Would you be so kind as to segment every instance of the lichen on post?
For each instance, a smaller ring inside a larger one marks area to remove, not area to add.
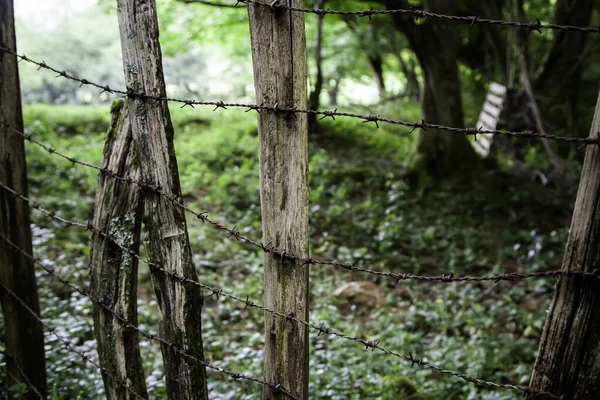
[[[139,253],[143,206],[140,186],[101,173],[98,181],[92,225],[103,231],[93,231],[90,258],[91,292],[96,299],[100,299],[110,308],[133,324],[137,324],[137,285],[138,259],[129,252]],[[120,319],[99,305],[95,305],[93,310],[94,328],[100,363],[116,380],[103,373],[105,391],[108,399],[130,399],[130,392],[119,381],[127,383],[133,391],[143,397],[148,397],[137,332],[124,324]],[[119,100],[111,108],[111,124],[108,131],[103,154],[103,168],[125,178],[136,180],[140,180],[140,170],[134,162],[135,156],[133,141],[128,115],[127,101]]]
[[[142,178],[149,187],[159,187],[162,194],[150,189],[144,191],[144,224],[147,235],[146,248],[151,264],[160,267],[150,269],[159,308],[159,330],[161,337],[174,345],[161,344],[168,397],[175,399],[207,399],[206,376],[205,366],[200,363],[204,360],[201,330],[202,292],[197,286],[172,279],[168,274],[173,274],[197,281],[197,275],[191,252],[184,210],[171,200],[181,200],[181,191],[173,140],[174,133],[167,102],[140,96],[129,96],[129,114],[137,158],[142,172]],[[128,91],[162,98],[166,97],[155,0],[117,0],[125,79]],[[191,357],[183,357],[181,350]]]

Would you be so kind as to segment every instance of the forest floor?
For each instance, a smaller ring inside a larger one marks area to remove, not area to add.
[[[379,129],[351,120],[322,121],[321,132],[310,137],[310,252],[313,257],[332,258],[373,270],[417,274],[489,275],[507,272],[533,272],[560,268],[576,187],[555,188],[518,177],[506,166],[480,172],[490,176],[501,198],[493,198],[479,188],[457,190],[445,184],[417,189],[407,179],[415,139],[402,127],[382,125]],[[531,279],[513,282],[452,283],[400,282],[318,265],[311,267],[310,321],[349,335],[379,341],[381,347],[419,357],[437,365],[493,382],[527,385],[555,279]],[[256,115],[233,110],[174,109],[175,139],[184,199],[194,208],[254,239],[261,239]],[[520,399],[518,391],[494,390],[426,369],[376,351],[366,351],[360,343],[313,333],[311,337],[310,399]],[[236,372],[261,376],[263,315],[224,298],[208,297],[202,322],[205,351],[209,362]],[[262,255],[193,218],[187,219],[200,281],[240,297],[262,302]],[[27,149],[30,196],[44,207],[70,220],[84,221],[91,218],[98,171],[72,164],[28,142]],[[24,107],[27,133],[65,154],[100,166],[104,134],[108,125],[109,107],[63,107],[38,105]],[[33,222],[36,255],[81,286],[88,286],[89,233],[67,228],[34,211]],[[83,350],[94,351],[90,303],[39,272],[43,316]],[[81,359],[60,349],[52,335],[48,334],[48,360],[50,379],[58,398],[101,398],[102,388],[100,372],[81,364]],[[211,371],[209,385],[214,399],[260,399],[260,386],[248,381],[235,381]],[[147,269],[141,264],[139,305],[141,326],[156,333],[156,305]],[[164,398],[160,353],[155,345],[142,341],[142,351],[152,398]],[[403,119],[418,120],[418,105],[407,102],[400,111]],[[361,287],[360,295],[348,296],[346,288]]]

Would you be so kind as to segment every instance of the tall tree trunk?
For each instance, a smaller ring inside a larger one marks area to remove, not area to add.
[[[507,39],[506,34],[515,30],[495,25],[487,25],[483,27],[476,27],[463,32],[462,39],[469,38],[466,43],[460,45],[459,54],[459,59],[466,65],[481,72],[487,81],[495,81],[503,84],[507,83],[508,60],[507,55]],[[459,2],[458,15],[474,15],[484,18],[499,20],[504,18],[503,7],[505,0],[464,0]]]
[[[590,34],[584,32],[560,30],[555,30],[551,48],[546,55],[541,70],[535,78],[535,91],[546,93],[552,100],[546,107],[553,107],[557,104],[562,104],[562,117],[572,135],[576,135],[580,128],[578,121],[579,117],[578,108],[579,92],[586,45]],[[554,23],[563,25],[586,26],[590,25],[595,0],[556,0]]]
[[[90,255],[91,293],[133,324],[137,326],[137,285],[138,259],[131,256],[130,252],[139,253],[143,206],[140,187],[100,173],[92,225],[103,230],[104,234],[93,231]],[[94,328],[100,362],[112,376],[123,382],[127,382],[131,389],[143,397],[148,397],[137,331],[124,325],[121,320],[99,305],[95,305],[93,310]],[[134,162],[135,157],[127,101],[118,100],[111,108],[111,123],[107,136],[103,154],[103,167],[121,176],[139,181],[141,176],[139,165]],[[129,399],[132,393],[108,375],[103,374],[104,384],[107,398],[111,400]],[[113,238],[119,241],[119,245],[114,242]]]
[[[308,257],[308,156],[307,123],[305,114],[285,113],[263,110],[258,114],[261,206],[263,233],[263,242],[301,257]],[[250,3],[248,9],[252,49],[256,98],[258,103],[291,108],[303,108],[306,103],[306,52],[304,18],[303,13],[272,9],[269,0],[263,4]],[[306,326],[265,313],[265,333],[264,376],[266,381],[280,384],[300,399],[308,399],[308,330]],[[267,252],[264,257],[265,307],[303,319],[308,319],[308,267],[297,261]],[[282,398],[282,394],[265,385],[262,399],[269,400]],[[303,0],[288,0],[286,4],[293,7],[303,7]]]
[[[442,49],[427,45],[427,50],[423,50],[420,60],[424,76],[424,84],[422,104],[423,119],[428,122],[457,127],[464,127],[460,86],[456,59],[452,60],[452,55],[444,53]],[[424,167],[436,178],[442,178],[447,177],[449,173],[461,173],[471,168],[477,159],[473,149],[464,136],[449,133],[445,131],[429,129],[425,132],[420,132],[418,150],[420,157],[420,166]]]
[[[322,57],[322,41],[323,19],[323,15],[319,14],[316,14],[316,26],[315,49],[315,61],[317,69],[315,83],[315,87],[309,98],[309,109],[314,110],[318,110],[320,107],[320,95],[323,89]],[[315,131],[318,127],[316,114],[308,114],[308,123],[309,131],[311,132]],[[314,0],[314,9],[322,9],[324,4],[324,0]]]
[[[559,278],[554,296],[545,324],[531,381],[532,387],[559,395],[563,395],[570,400],[600,399],[600,279],[588,277]],[[587,149],[570,230],[562,266],[563,270],[595,272],[600,263],[600,148],[596,145],[589,145]],[[600,135],[600,92],[590,133],[590,137],[598,139]]]
[[[181,207],[175,206],[170,197],[180,201],[182,196],[173,140],[174,133],[167,100],[153,100],[133,95],[129,100],[130,112],[129,116],[136,150],[144,182],[153,187],[159,186],[168,197],[149,190],[144,193],[144,224],[148,234],[147,249],[151,263],[164,269],[166,273],[156,268],[150,268],[159,307],[159,329],[161,336],[179,349],[199,360],[204,360],[201,330],[202,293],[197,286],[172,279],[167,272],[194,280],[198,278],[192,256],[184,211]],[[117,0],[125,79],[128,91],[139,92],[161,97],[166,97],[155,0]],[[192,359],[183,355],[167,344],[161,344],[168,398],[179,399],[207,399],[206,372],[204,366]]]
[[[0,288],[0,302],[4,316],[6,352],[11,356],[6,358],[7,381],[8,385],[30,382],[35,388],[30,388],[24,398],[31,399],[38,399],[36,392],[45,396],[47,392],[43,325],[24,309],[21,303],[8,293]],[[24,141],[23,137],[16,134],[12,129],[23,132],[23,124],[17,58],[0,50],[0,182],[23,196],[28,196]],[[39,315],[40,311],[34,265],[32,261],[16,250],[4,240],[0,239],[0,283],[21,299],[32,310]],[[30,224],[29,204],[4,191],[0,191],[0,234],[22,249],[28,254],[33,254]],[[0,0],[0,46],[16,52],[16,41],[14,25],[14,9],[12,0]]]
[[[380,54],[376,55],[368,55],[369,66],[370,65],[373,72],[373,76],[377,86],[379,98],[383,99],[385,95],[385,83],[383,73],[383,60]]]
[[[459,127],[464,126],[460,85],[457,60],[459,41],[459,36],[456,23],[450,22],[426,20],[418,25],[412,20],[394,13],[393,20],[395,28],[405,34],[411,47],[419,60],[423,73],[424,83],[422,103],[422,112],[424,120],[430,123]],[[417,168],[423,168],[434,179],[450,178],[467,181],[472,178],[479,160],[471,146],[463,135],[449,133],[444,131],[429,129],[425,132],[421,132],[419,138]],[[457,0],[426,0],[423,7],[428,11],[453,15],[457,9]],[[409,7],[409,2],[392,0],[381,0],[388,8]]]

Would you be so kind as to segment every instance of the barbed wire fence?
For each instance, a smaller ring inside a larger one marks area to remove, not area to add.
[[[303,266],[316,265],[326,265],[353,272],[388,278],[396,283],[406,280],[417,280],[432,283],[487,281],[496,283],[502,281],[515,281],[532,278],[579,276],[588,279],[600,279],[600,268],[595,268],[592,272],[564,269],[526,273],[509,273],[486,276],[456,276],[451,273],[434,276],[423,276],[364,268],[334,260],[320,260],[298,256],[251,238],[240,233],[239,228],[225,225],[209,217],[208,212],[195,211],[178,198],[164,191],[159,187],[119,175],[115,172],[78,159],[37,140],[34,136],[9,126],[14,133],[50,154],[65,159],[78,166],[97,170],[100,175],[138,186],[143,190],[152,192],[169,200],[172,204],[238,241],[249,244],[265,253],[276,255],[284,264],[286,260],[299,261]],[[282,313],[251,300],[249,296],[236,295],[175,273],[145,259],[112,236],[102,227],[93,226],[90,222],[72,221],[42,207],[35,201],[15,191],[5,182],[0,182],[0,189],[67,227],[75,227],[101,235],[152,269],[160,270],[176,282],[192,284],[217,299],[226,298],[235,302],[245,309],[256,309],[272,315],[287,322],[301,324],[317,334],[348,341],[365,347],[365,350],[378,351],[414,365],[459,378],[470,383],[494,389],[508,389],[555,399],[563,398],[561,394],[551,393],[531,387],[492,382],[435,365],[410,353],[404,354],[389,349],[380,345],[379,341],[348,335],[328,327],[323,323],[309,322],[291,314]],[[417,129],[434,129],[474,136],[481,134],[505,135],[525,139],[541,138],[592,145],[600,145],[600,139],[562,136],[546,134],[530,130],[516,132],[444,126],[424,121],[410,122],[373,115],[364,115],[333,110],[316,110],[280,107],[277,102],[273,105],[178,99],[113,88],[90,80],[74,76],[62,70],[0,46],[0,51],[14,56],[23,61],[56,73],[58,77],[98,88],[103,92],[133,98],[180,103],[181,107],[213,106],[214,110],[232,108],[243,108],[247,111],[267,111],[286,114],[300,113],[317,115],[323,118],[345,117],[358,119],[365,123],[373,123],[377,128],[380,122],[411,127],[411,132]],[[104,302],[60,275],[4,235],[0,236],[5,243],[40,267],[51,277],[85,297],[117,318],[122,325],[134,330],[143,337],[151,341],[166,345],[176,352],[208,368],[227,375],[234,381],[247,380],[266,386],[293,399],[298,398],[279,383],[266,381],[262,379],[230,371],[194,357],[168,340],[141,329],[121,315]],[[490,24],[538,31],[545,29],[600,33],[600,28],[580,27],[565,25],[543,24],[538,20],[533,23],[522,23],[481,18],[476,16],[466,17],[438,14],[416,9],[346,11],[297,8],[286,6],[275,0],[269,6],[294,12],[311,13],[321,15],[333,14],[363,17],[391,14],[409,15],[415,18],[428,18],[473,24]],[[90,363],[129,392],[134,398],[145,398],[133,390],[128,383],[114,376],[90,356],[77,350],[73,344],[61,336],[21,299],[1,282],[2,289],[16,300],[70,351],[78,355],[84,363]],[[238,0],[233,5],[265,4],[257,0]],[[44,397],[27,382],[40,399]],[[11,357],[6,351],[2,350],[6,357]]]
[[[65,219],[56,214],[45,209],[32,200],[15,192],[0,181],[0,188],[23,201],[29,202],[30,206],[44,214],[48,217],[63,224],[67,227],[75,226],[103,236],[140,261],[153,269],[157,269],[168,275],[174,280],[181,283],[191,283],[208,292],[218,299],[222,296],[240,303],[246,308],[255,308],[289,321],[299,323],[318,333],[318,335],[331,335],[335,337],[352,341],[364,346],[368,349],[377,350],[389,355],[408,361],[413,365],[416,365],[460,378],[468,382],[493,388],[501,388],[521,391],[525,393],[535,393],[548,396],[553,394],[523,386],[495,383],[443,368],[416,357],[411,354],[402,354],[388,349],[381,346],[378,341],[346,335],[328,327],[323,323],[310,323],[292,315],[281,313],[263,306],[253,301],[247,296],[243,298],[228,293],[221,289],[212,287],[169,271],[156,264],[149,262],[123,244],[116,238],[108,234],[104,230],[89,224]],[[31,255],[25,253],[25,256],[38,264],[62,283],[88,298],[108,311],[112,314],[116,313],[84,290],[71,283],[46,267]],[[6,241],[18,251],[24,254],[24,250],[17,247],[2,234],[0,238]],[[145,337],[154,340],[164,341],[133,327]],[[253,378],[240,375],[238,379],[247,379],[265,384],[266,382]],[[131,327],[131,324],[122,317],[117,317],[124,323]],[[217,369],[206,362],[205,363],[208,368]],[[277,387],[277,384],[270,384],[271,387]],[[230,375],[237,375],[220,370]],[[283,393],[287,394],[282,388]]]
[[[281,385],[267,382],[261,379],[242,374],[232,372],[198,359],[179,348],[171,342],[154,334],[148,333],[130,322],[110,307],[101,299],[97,299],[86,290],[72,283],[67,279],[59,275],[54,271],[32,255],[28,253],[23,249],[17,246],[4,235],[0,235],[3,240],[15,250],[22,254],[33,262],[62,284],[66,286],[92,301],[92,303],[101,307],[117,318],[125,327],[133,329],[142,336],[152,341],[168,345],[171,349],[185,357],[190,358],[194,361],[206,367],[228,375],[235,380],[243,379],[253,381],[273,388],[291,398],[298,399],[293,395]],[[103,374],[109,374],[107,370],[92,359],[91,357],[79,352],[69,341],[56,334],[55,329],[46,324],[43,320],[38,318],[48,331],[53,334],[70,350],[80,355],[83,360],[92,364],[100,369]],[[68,226],[75,226],[106,235],[103,231],[90,225],[66,220],[53,214],[30,202],[35,208],[47,214],[56,220],[62,222]],[[133,394],[136,398],[143,398],[133,391],[128,384],[111,375],[109,375],[110,379],[114,380]],[[29,313],[37,318],[37,314],[27,306],[26,308]],[[173,276],[177,281],[184,282],[185,278],[178,276]],[[150,267],[161,269],[164,272],[168,272],[156,265],[151,265],[146,262]],[[126,248],[113,238],[109,238],[116,244]],[[22,196],[17,196],[23,200],[29,200]],[[6,185],[0,184],[6,190]],[[11,296],[17,296],[10,291]],[[4,285],[3,289],[8,290]],[[25,302],[21,303],[26,306]]]

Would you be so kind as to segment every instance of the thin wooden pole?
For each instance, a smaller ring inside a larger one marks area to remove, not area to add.
[[[546,320],[530,385],[538,389],[565,396],[568,400],[600,399],[600,280],[582,277],[560,277],[556,287],[556,292]],[[573,271],[600,271],[600,145],[589,145],[587,149],[568,239],[563,260],[563,269]],[[590,133],[591,138],[600,138],[600,93]],[[530,399],[536,398],[529,394]]]
[[[47,392],[43,326],[17,302],[13,296],[0,289],[0,301],[4,316],[5,342],[6,352],[11,356],[6,358],[7,381],[8,385],[30,382],[36,390],[30,388],[24,398],[31,399],[39,398],[35,391],[44,396]],[[0,182],[24,196],[28,196],[24,141],[23,137],[13,131],[23,131],[23,126],[17,57],[0,51]],[[22,254],[0,239],[0,282],[28,305],[36,314],[40,315],[40,310],[34,264]],[[0,189],[0,233],[28,254],[33,254],[30,225],[29,204]],[[13,0],[0,0],[0,46],[16,51]]]
[[[308,175],[307,120],[305,114],[285,113],[264,110],[260,112],[258,118],[260,171],[260,183],[263,241],[275,247],[302,257],[308,256]],[[304,108],[307,102],[307,78],[304,15],[269,6],[270,0],[263,4],[249,3],[248,8],[257,103],[292,108]],[[299,398],[308,398],[308,332],[306,327],[265,313],[265,336],[264,379],[269,382],[281,384]],[[308,267],[277,255],[265,254],[265,300],[266,307],[304,319],[308,318]],[[279,399],[281,394],[265,386],[262,399]],[[303,7],[303,0],[285,0],[286,6]]]
[[[131,256],[130,251],[139,253],[143,206],[140,187],[100,173],[92,225],[102,229],[104,233],[93,231],[90,257],[91,291],[95,299],[101,299],[111,308],[132,323],[137,325],[137,285],[138,259]],[[100,306],[95,305],[93,312],[95,333],[100,362],[112,376],[103,374],[106,395],[108,399],[130,399],[131,393],[121,384],[117,383],[114,377],[125,383],[142,397],[148,398],[137,332]],[[111,108],[111,123],[107,136],[103,154],[103,168],[115,172],[120,176],[139,181],[141,173],[138,164],[134,162],[135,154],[128,113],[127,101],[118,100]]]
[[[197,280],[197,275],[191,252],[184,210],[173,203],[169,198],[181,201],[181,191],[173,140],[174,133],[167,102],[132,96],[129,100],[129,114],[137,157],[142,173],[142,178],[148,185],[160,187],[169,197],[150,191],[144,192],[144,224],[148,235],[146,245],[150,262],[174,274]],[[155,0],[117,0],[126,86],[128,90],[162,97],[166,97]],[[194,285],[173,280],[161,270],[150,268],[159,307],[159,331],[161,336],[198,360],[204,360],[201,326],[202,292]],[[163,343],[161,347],[163,357],[168,397],[174,399],[207,399],[206,374],[204,366]]]

